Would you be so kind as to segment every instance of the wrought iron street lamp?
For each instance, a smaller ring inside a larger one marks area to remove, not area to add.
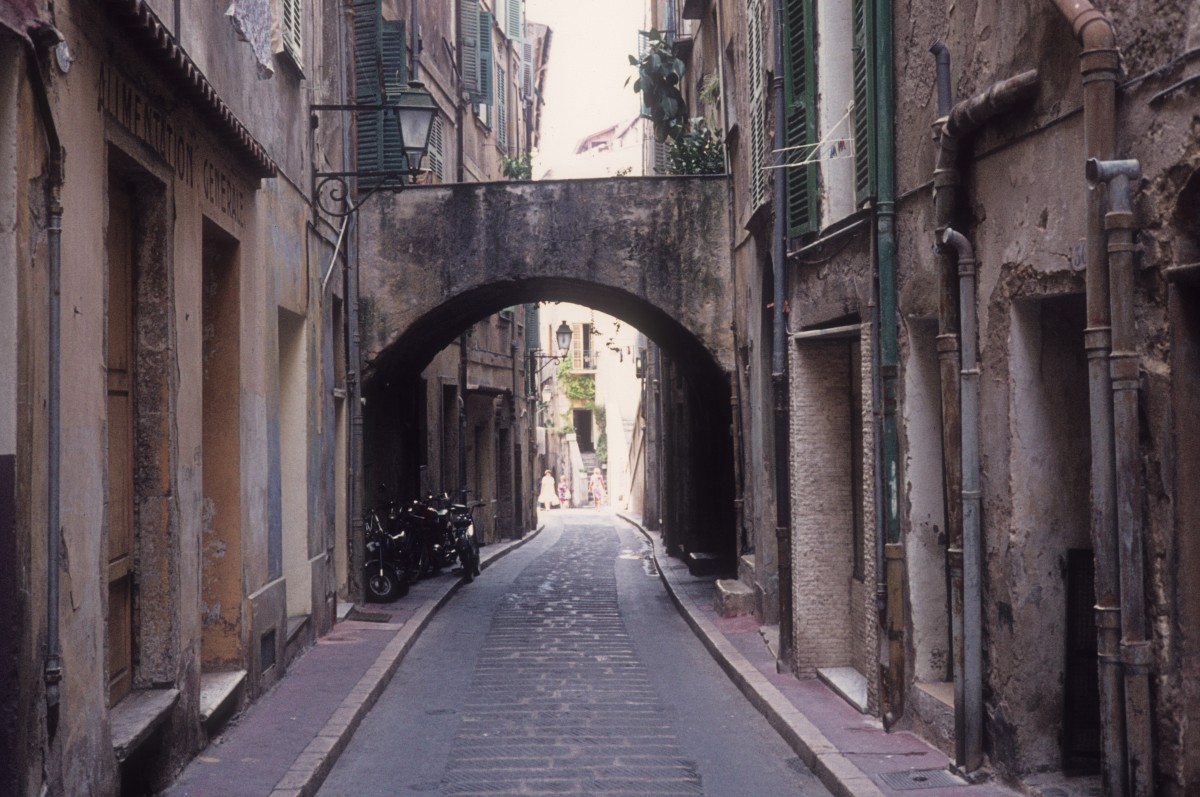
[[[572,338],[572,330],[565,320],[556,331],[556,341],[558,345],[560,356],[565,356],[570,349]]]
[[[319,209],[328,216],[344,218],[354,213],[371,196],[381,190],[399,191],[404,188],[406,179],[416,178],[421,170],[421,162],[427,150],[433,122],[439,108],[432,96],[422,83],[413,81],[381,103],[315,104],[310,106],[310,125],[315,130],[319,123],[318,112],[382,113],[392,117],[387,121],[395,126],[399,148],[404,158],[404,168],[315,172],[313,196]],[[350,196],[352,178],[369,187],[352,200]]]
[[[432,96],[420,82],[412,82],[399,92],[395,105],[400,131],[400,140],[411,175],[415,176],[420,170],[421,162],[427,150],[433,122],[437,112],[437,106]]]
[[[531,361],[537,363],[536,370],[536,378],[531,385],[531,398],[534,394],[533,389],[536,385],[541,387],[541,403],[544,405],[549,403],[550,399],[549,389],[542,381],[548,382],[550,379],[542,380],[541,374],[547,364],[559,361],[569,353],[572,340],[572,330],[569,324],[564,320],[555,332],[555,339],[559,353],[556,355],[544,354],[539,351],[530,351],[529,356]]]

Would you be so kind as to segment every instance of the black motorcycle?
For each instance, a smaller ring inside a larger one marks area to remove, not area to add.
[[[366,548],[366,560],[364,566],[364,579],[368,599],[377,602],[390,602],[407,593],[409,585],[419,578],[425,563],[422,547],[410,524],[402,522],[396,501],[388,499],[382,508],[370,510],[366,515],[364,525]]]
[[[401,516],[411,518],[413,527],[420,529],[421,547],[426,560],[422,573],[431,575],[458,563],[462,568],[464,580],[469,583],[480,573],[478,547],[472,513],[473,507],[482,506],[482,501],[469,507],[464,504],[452,503],[446,493],[430,495],[423,501],[413,501],[405,509]]]

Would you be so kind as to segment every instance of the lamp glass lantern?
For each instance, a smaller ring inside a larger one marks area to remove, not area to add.
[[[421,162],[427,150],[434,118],[437,112],[437,106],[432,96],[421,82],[411,82],[399,91],[394,105],[398,119],[401,141],[406,157],[410,173],[415,175],[420,169]]]
[[[569,324],[564,320],[560,326],[556,331],[556,341],[559,349],[560,355],[565,355],[569,350],[571,346],[572,336],[572,330]]]

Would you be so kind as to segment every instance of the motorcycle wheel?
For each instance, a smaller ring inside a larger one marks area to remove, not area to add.
[[[391,602],[403,594],[404,586],[393,570],[386,567],[381,568],[377,565],[369,565],[365,574],[365,583],[368,600],[375,602]]]
[[[462,568],[464,581],[470,583],[476,576],[480,575],[479,560],[479,554],[473,543],[467,543],[459,553],[459,557]]]

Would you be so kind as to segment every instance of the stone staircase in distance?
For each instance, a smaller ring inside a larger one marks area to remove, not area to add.
[[[739,575],[738,579],[717,579],[715,583],[714,600],[714,608],[721,617],[734,617],[754,614],[756,606],[754,583],[755,559],[753,554],[747,554],[740,557],[738,571]]]

